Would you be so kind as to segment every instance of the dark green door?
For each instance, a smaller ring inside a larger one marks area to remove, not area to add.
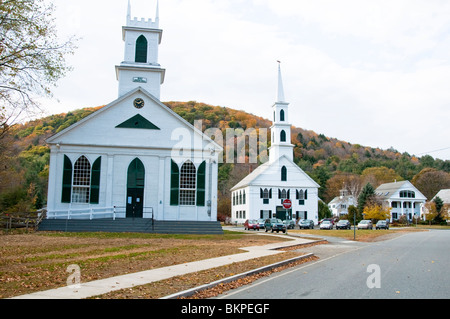
[[[126,218],[143,218],[144,204],[145,173],[145,169],[143,163],[137,158],[133,160],[128,169],[127,193],[126,214]]]
[[[290,220],[292,217],[292,209],[287,210],[287,215],[286,213],[286,209],[285,209],[281,206],[277,206],[276,209],[276,218],[281,219],[283,221],[284,221],[288,218],[286,218],[287,216]]]

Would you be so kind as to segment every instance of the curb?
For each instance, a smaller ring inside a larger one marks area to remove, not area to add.
[[[275,268],[289,264],[303,259],[308,258],[315,255],[312,252],[307,254],[303,255],[269,265],[258,268],[253,270],[236,275],[229,277],[216,281],[200,286],[183,291],[167,296],[160,298],[161,299],[177,299],[181,297],[188,297],[193,295],[197,293],[214,287],[220,284],[232,282],[240,279],[245,277],[260,273],[271,270]]]

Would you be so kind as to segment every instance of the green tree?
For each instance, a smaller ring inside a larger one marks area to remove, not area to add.
[[[437,196],[433,201],[435,203],[436,211],[436,215],[434,219],[434,220],[436,223],[440,223],[443,221],[442,214],[442,208],[444,207],[444,203],[442,199],[441,198]]]
[[[375,190],[371,183],[367,183],[363,188],[358,198],[358,212],[361,213],[363,212],[365,207],[371,203],[372,203],[375,198]]]
[[[359,213],[358,208],[353,205],[350,205],[348,208],[348,212],[347,217],[351,224],[355,223],[354,222],[358,223],[362,218],[362,215]]]
[[[327,218],[331,217],[332,213],[328,206],[322,201],[320,199],[318,203],[318,208],[319,220],[324,219],[322,218]]]

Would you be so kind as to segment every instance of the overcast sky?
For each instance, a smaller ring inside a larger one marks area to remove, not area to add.
[[[163,35],[159,56],[160,63],[167,71],[161,94],[161,101],[195,101],[237,109],[271,119],[271,108],[277,97],[277,60],[281,60],[286,99],[290,104],[290,120],[292,125],[353,143],[386,149],[392,146],[399,151],[422,156],[427,153],[437,158],[450,160],[450,0],[181,0],[160,0],[160,25]],[[126,22],[127,0],[54,0],[59,33],[62,38],[72,34],[80,38],[75,54],[67,60],[74,70],[60,81],[53,100],[44,102],[50,115],[84,107],[105,105],[118,98],[118,86],[114,67],[123,61],[124,47],[121,28]],[[155,19],[156,0],[132,0],[132,17]]]

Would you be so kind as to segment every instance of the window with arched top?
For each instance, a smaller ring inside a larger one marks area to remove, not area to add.
[[[136,42],[136,49],[135,62],[142,63],[147,63],[148,43],[147,38],[146,40],[145,36],[141,35],[142,36],[139,36]]]
[[[91,165],[89,161],[85,156],[81,156],[74,164],[72,186],[72,203],[89,203],[90,194],[91,174]]]
[[[195,206],[196,204],[196,185],[197,173],[195,165],[189,160],[182,165],[180,172],[180,205]]]
[[[282,110],[280,112],[280,121],[285,121],[285,112],[286,111]]]
[[[93,165],[91,165],[88,159],[84,156],[80,156],[73,166],[72,163],[68,156],[64,155],[63,177],[61,202],[64,203],[99,204],[101,167],[101,156],[96,159]]]
[[[286,133],[283,129],[280,134],[280,141],[282,142],[286,142]]]
[[[281,169],[281,181],[287,181],[287,169],[284,165]]]

